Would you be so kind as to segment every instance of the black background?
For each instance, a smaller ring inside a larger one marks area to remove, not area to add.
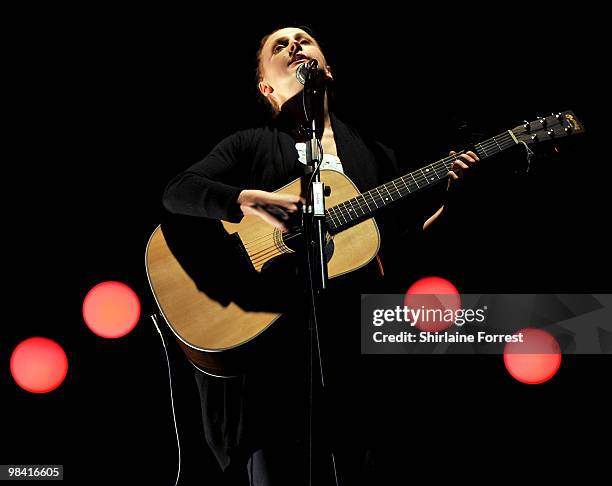
[[[558,145],[559,153],[542,146],[528,177],[516,173],[525,160],[519,151],[479,169],[462,195],[462,223],[450,223],[423,259],[406,248],[406,288],[418,275],[437,274],[451,279],[462,292],[611,292],[608,277],[610,238],[605,232],[610,210],[604,107],[604,43],[600,12],[555,5],[555,10],[529,8],[489,11],[485,16],[469,10],[347,11],[342,15],[279,15],[281,5],[267,6],[257,13],[236,9],[231,13],[152,10],[73,9],[12,13],[4,18],[9,25],[4,90],[8,147],[3,180],[6,280],[2,367],[4,421],[3,464],[65,464],[65,477],[82,482],[88,474],[103,480],[147,478],[148,484],[174,484],[176,454],[165,363],[159,338],[148,317],[153,309],[144,271],[144,251],[149,236],[160,220],[162,191],[170,177],[204,156],[222,137],[264,121],[266,112],[256,100],[253,57],[260,37],[283,24],[312,26],[337,77],[336,113],[396,149],[405,168],[436,160],[475,134],[489,137],[539,115],[572,108],[588,132]],[[588,445],[588,433],[605,434],[602,397],[612,366],[609,356],[564,356],[560,371],[545,386],[525,387],[509,376],[500,357],[367,357],[365,383],[376,382],[381,407],[360,420],[389,420],[380,439],[371,446],[379,452],[379,468],[390,466],[398,453],[416,468],[426,460],[451,459],[468,438],[477,440],[479,453],[495,459],[512,437],[521,437],[522,466],[547,454],[571,453],[559,445],[577,431]],[[129,336],[108,341],[91,334],[82,321],[81,304],[88,290],[103,280],[119,280],[131,286],[142,299],[142,321]],[[55,339],[68,353],[69,373],[61,388],[39,397],[15,386],[8,369],[10,353],[20,341],[35,334]],[[195,385],[180,355],[173,353],[179,389],[177,403],[186,475],[216,485],[218,471],[203,441]]]

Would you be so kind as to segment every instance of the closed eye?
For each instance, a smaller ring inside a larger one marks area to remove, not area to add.
[[[288,41],[283,40],[279,40],[275,46],[273,47],[272,54],[276,54],[282,50],[282,49],[288,45]],[[299,40],[300,44],[312,44],[311,40],[306,38],[303,38]]]
[[[286,46],[286,42],[285,44],[281,43],[279,43],[275,45],[273,49],[273,54],[280,52],[280,50]]]

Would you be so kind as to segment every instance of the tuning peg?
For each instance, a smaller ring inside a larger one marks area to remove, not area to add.
[[[538,119],[540,122],[542,126],[542,128],[546,128],[547,126],[547,121],[545,117],[539,117]]]
[[[566,126],[564,129],[565,133],[568,134],[572,132],[572,127],[570,126]]]
[[[547,135],[552,138],[553,137],[555,136],[555,133],[553,129],[552,128],[548,130],[547,131]]]
[[[528,132],[532,131],[531,130],[531,123],[526,120],[524,120],[523,128]]]
[[[538,136],[537,134],[533,134],[530,138],[532,142],[537,142]]]
[[[560,112],[553,116],[555,116],[559,122],[562,122],[563,120],[563,114]]]

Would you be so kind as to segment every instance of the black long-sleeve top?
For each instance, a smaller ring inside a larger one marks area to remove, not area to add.
[[[274,191],[303,174],[303,165],[299,162],[294,140],[290,133],[289,126],[280,118],[274,123],[265,127],[240,131],[222,140],[206,157],[172,179],[165,190],[163,201],[166,208],[172,213],[226,220],[237,223],[241,218],[236,201],[242,189],[256,189]],[[339,159],[342,163],[344,172],[362,192],[370,189],[399,175],[395,152],[380,143],[364,138],[355,130],[330,114]]]
[[[163,199],[164,206],[170,213],[239,222],[242,216],[236,199],[243,189],[276,190],[302,175],[304,165],[299,161],[291,129],[281,116],[268,126],[238,132],[222,140],[206,157],[172,179],[166,188]],[[289,348],[283,356],[288,360],[273,371],[255,373],[230,380],[216,380],[197,374],[203,406],[203,416],[207,439],[222,467],[226,468],[232,458],[241,458],[247,448],[258,447],[262,435],[275,438],[279,434],[290,434],[301,429],[299,425],[288,427],[288,423],[299,422],[301,415],[293,410],[299,409],[304,397],[296,388],[304,383],[293,375],[300,373],[300,365],[287,364],[300,355]],[[345,173],[362,192],[370,189],[399,176],[395,153],[384,145],[366,138],[331,114],[331,119],[338,155]],[[401,233],[417,234],[421,230],[423,222],[436,210],[436,202],[416,205],[416,210],[405,210],[409,206],[405,204],[394,210],[389,208],[376,217],[384,240],[398,238]],[[334,300],[334,309],[343,308],[348,311],[340,319],[354,320],[353,314],[359,305],[345,304],[337,305],[340,300]],[[359,354],[359,348],[353,349],[349,346],[341,352],[354,357]],[[359,333],[357,322],[354,333]],[[276,363],[284,359],[277,357]]]

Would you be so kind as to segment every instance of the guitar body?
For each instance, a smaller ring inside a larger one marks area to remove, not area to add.
[[[173,252],[162,229],[159,225],[149,240],[146,253],[146,267],[150,285],[162,316],[178,340],[180,346],[194,364],[203,371],[218,376],[227,376],[239,372],[242,360],[247,359],[256,339],[280,317],[280,313],[254,309],[252,305],[241,305],[211,296],[202,290],[207,284],[195,284],[192,272],[187,271]],[[233,237],[226,239],[239,247],[238,252],[244,257],[241,261],[246,271],[261,273],[270,262],[277,258],[294,252],[284,240],[281,232],[255,216],[245,216],[239,224],[222,222],[224,230]],[[380,245],[380,235],[374,219],[370,218],[329,237],[328,274],[330,279],[351,272],[366,265],[377,255]],[[326,207],[330,208],[359,195],[358,190],[349,178],[340,172],[329,170],[321,170],[321,179],[332,192],[326,199]],[[275,192],[300,195],[301,191],[301,181],[297,179]],[[228,273],[221,277],[231,281],[239,276],[228,264]],[[206,280],[206,258],[200,267],[198,280]],[[207,258],[214,259],[220,256],[211,253]]]

